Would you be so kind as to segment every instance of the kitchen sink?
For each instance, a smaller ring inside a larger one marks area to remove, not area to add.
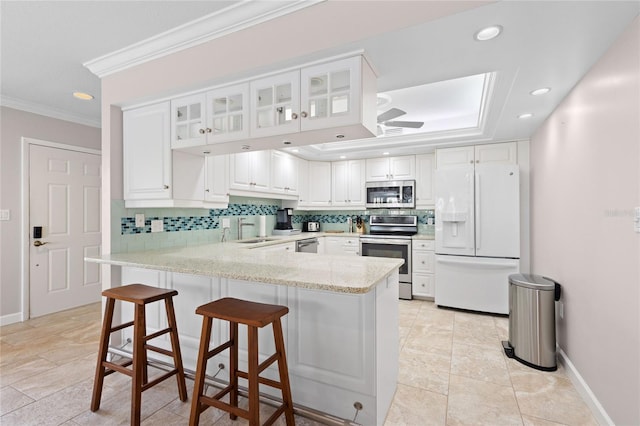
[[[243,244],[260,243],[264,242],[273,241],[279,240],[276,238],[253,238],[255,239],[251,239],[239,241],[236,242]]]

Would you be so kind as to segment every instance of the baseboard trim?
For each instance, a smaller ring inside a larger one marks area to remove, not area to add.
[[[0,326],[3,326],[19,322],[21,322],[22,317],[22,313],[13,313],[15,314],[3,315],[5,316],[0,316]]]
[[[615,426],[613,420],[609,417],[604,408],[600,403],[586,382],[580,374],[574,365],[570,360],[567,355],[562,349],[558,347],[557,351],[559,355],[559,361],[564,367],[569,377],[579,394],[590,409],[599,425],[606,425]]]

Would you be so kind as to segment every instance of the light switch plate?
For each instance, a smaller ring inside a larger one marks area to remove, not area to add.
[[[141,228],[145,226],[145,218],[144,214],[135,214],[135,225],[137,228]]]
[[[151,232],[163,232],[163,221],[161,220],[152,220],[151,223]]]
[[[4,210],[0,210],[0,220],[3,221],[9,221],[10,219],[10,210],[8,210],[2,209]]]

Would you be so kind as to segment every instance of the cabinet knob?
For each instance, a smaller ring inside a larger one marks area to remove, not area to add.
[[[164,189],[169,189],[169,185],[164,185]]]
[[[293,121],[294,120],[298,118],[298,114],[296,113],[292,113],[291,118],[292,116]]]
[[[303,111],[302,111],[300,115],[301,115],[302,118],[306,118],[308,116],[307,112]]]
[[[476,160],[476,163],[479,163],[479,160]]]
[[[211,128],[207,128],[206,131],[206,133],[212,133],[212,129]]]
[[[205,129],[199,129],[199,133],[201,134],[205,134]]]
[[[209,189],[205,189],[205,193],[206,191],[207,193],[211,191]]]

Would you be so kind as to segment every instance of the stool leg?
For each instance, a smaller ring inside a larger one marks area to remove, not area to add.
[[[146,332],[145,321],[145,306],[142,304],[135,304],[135,311],[134,323],[133,352],[132,398],[131,407],[131,425],[139,425],[141,420],[140,416],[142,389],[143,383],[145,383],[146,361],[145,336]]]
[[[203,396],[204,383],[208,358],[207,357],[209,350],[209,344],[211,333],[212,318],[205,316],[204,315],[203,320],[198,357],[195,376],[189,425],[194,426],[199,424],[199,420],[200,414],[203,410],[200,401],[200,396]],[[204,409],[208,408],[205,404]]]
[[[230,404],[234,407],[238,407],[238,335],[238,323],[234,322],[229,322],[230,340],[233,342],[230,348],[229,360],[229,370],[230,374],[229,383],[232,387],[230,393]],[[230,419],[236,420],[237,416],[234,414],[230,414]]]
[[[251,326],[247,326],[248,332],[248,385],[249,407],[249,426],[259,426],[260,422],[259,388],[258,361],[258,331],[257,327]]]
[[[112,321],[114,310],[115,300],[111,298],[107,298],[105,311],[100,340],[99,349],[92,396],[91,407],[91,411],[95,412],[99,409],[101,400],[105,370],[103,364],[106,360],[110,336]]]
[[[177,321],[176,323],[174,308],[171,297],[165,299],[165,304],[168,322],[170,329],[170,335],[175,368],[177,372],[176,376],[180,400],[184,402],[187,400],[187,393],[185,379],[177,328]]]
[[[282,395],[283,403],[286,404],[285,413],[286,422],[287,426],[294,426],[295,424],[293,410],[293,405],[290,386],[283,335],[280,318],[279,318],[272,323],[272,324],[276,349],[278,356],[278,366],[280,381],[282,388]]]

